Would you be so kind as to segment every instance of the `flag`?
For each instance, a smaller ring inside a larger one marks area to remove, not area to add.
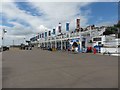
[[[41,38],[41,34],[39,34],[39,38]]]
[[[80,29],[80,19],[76,19],[76,25],[77,23],[76,28],[76,29]]]
[[[45,32],[45,37],[47,37],[47,32]]]
[[[55,33],[55,29],[53,29],[53,35],[57,34]]]
[[[59,23],[58,30],[60,34],[61,32],[61,23]]]
[[[66,26],[66,31],[69,31],[69,23],[67,21]]]
[[[51,31],[50,32],[49,30],[48,35],[51,36]]]
[[[80,19],[76,19],[76,31],[79,32],[80,30]]]
[[[44,33],[42,33],[42,38],[44,38]]]

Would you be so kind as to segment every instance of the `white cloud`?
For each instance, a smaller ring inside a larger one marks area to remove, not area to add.
[[[17,42],[16,43],[17,45],[19,40],[19,44],[20,43],[24,41],[22,40],[27,37],[26,36],[25,34],[20,34],[18,35],[17,33],[19,32],[16,32],[14,28],[10,29],[12,28],[7,26],[2,26],[1,25],[0,30],[1,28],[0,37],[2,37],[2,30],[4,27],[7,31],[8,32],[4,34],[4,45],[12,45],[13,43],[12,44],[13,40]],[[0,45],[2,45],[2,42],[0,38]],[[15,34],[15,33],[16,33],[17,34]],[[21,41],[21,42],[20,42],[20,41]]]
[[[62,29],[65,30],[65,24],[66,22],[70,22],[70,27],[72,31],[75,27],[75,19],[79,17],[80,18],[82,23],[80,24],[83,26],[85,26],[88,21],[88,13],[91,11],[89,10],[85,12],[82,12],[80,9],[80,8],[89,4],[91,3],[62,3],[41,3],[31,2],[30,5],[35,8],[43,14],[42,16],[33,16],[29,13],[23,10],[20,10],[15,4],[15,3],[10,2],[8,3],[2,3],[2,9],[0,11],[5,15],[8,20],[8,24],[9,23],[15,26],[11,27],[5,27],[8,32],[7,36],[8,35],[12,35],[17,37],[18,36],[26,36],[26,38],[29,38],[42,31],[46,30],[50,29],[49,30],[53,29],[53,27],[57,27],[58,23],[61,22],[62,24]],[[27,26],[23,24],[22,24],[19,22],[20,20],[24,21],[24,22],[29,24],[31,26]],[[10,21],[14,19],[16,19],[16,21],[12,22]]]
[[[2,6],[2,10],[3,8],[2,12],[6,14],[4,15],[8,16],[6,17],[11,20],[11,19],[15,19],[22,20],[28,23],[33,27],[37,27],[40,23],[39,19],[37,18],[39,17],[35,17],[31,15],[26,13],[25,11],[21,10],[13,3],[3,3]]]
[[[87,22],[87,14],[84,14],[84,16],[81,14],[84,12],[81,12],[80,8],[89,4],[90,3],[62,3],[64,2],[60,3],[40,3],[32,2],[31,5],[33,6],[44,13],[44,17],[43,15],[42,18],[44,21],[42,21],[43,25],[45,25],[50,28],[51,28],[58,25],[59,21],[60,23],[61,21],[62,25],[65,25],[66,22],[71,22],[72,24],[70,25],[75,26],[75,20],[78,16],[80,18],[82,23],[81,23],[83,27]],[[85,22],[82,22],[83,21]]]

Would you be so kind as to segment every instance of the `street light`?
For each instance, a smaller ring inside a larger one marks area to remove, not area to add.
[[[23,38],[23,44],[25,44],[26,38]]]
[[[2,50],[3,52],[4,42],[4,34],[8,32],[3,28],[2,33]]]
[[[14,39],[13,41],[13,49],[14,47]]]

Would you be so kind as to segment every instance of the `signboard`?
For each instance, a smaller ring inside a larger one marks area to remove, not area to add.
[[[71,40],[69,41],[71,42],[79,42],[79,39],[73,39]]]

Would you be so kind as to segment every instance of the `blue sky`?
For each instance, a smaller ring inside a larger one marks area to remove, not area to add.
[[[105,25],[112,25],[117,23],[118,19],[118,3],[116,2],[74,2],[66,3],[68,2],[56,3],[49,3],[31,2],[14,2],[8,3],[8,2],[2,4],[2,9],[0,13],[2,16],[2,18],[0,18],[0,25],[5,28],[7,29],[8,33],[7,32],[7,37],[12,38],[9,40],[12,40],[14,36],[15,37],[19,39],[21,38],[22,40],[25,36],[28,39],[38,33],[43,32],[46,30],[51,30],[54,28],[56,28],[57,30],[58,23],[61,22],[63,31],[65,31],[65,24],[66,22],[70,22],[70,30],[74,30],[76,25],[75,20],[76,18],[80,18],[81,19],[81,23],[80,23],[82,27],[87,27],[85,26],[94,24],[98,26]]]
[[[82,10],[91,9],[91,11],[90,16],[91,16],[88,22],[90,24],[95,24],[99,22],[103,22],[112,21],[116,22],[118,19],[118,3],[116,2],[95,2],[87,6],[82,8]]]
[[[115,21],[119,20],[118,19],[118,3],[116,2],[95,2],[87,6],[81,8],[81,9],[84,13],[84,10],[86,10],[90,9],[91,10],[90,17],[90,21],[89,19],[88,24],[95,24],[97,20],[98,21],[112,21],[110,20]],[[19,9],[24,10],[30,13],[31,15],[36,16],[42,16],[43,14],[43,13],[37,10],[37,9],[30,6],[29,3],[25,2],[20,2],[22,3],[18,2],[16,3],[19,8]],[[27,8],[28,7],[30,8]]]
[[[41,11],[38,11],[35,7],[34,9],[31,5],[30,6],[28,2],[15,2],[15,3],[19,9],[27,11],[29,13],[34,16],[41,16],[43,14],[39,12]]]

